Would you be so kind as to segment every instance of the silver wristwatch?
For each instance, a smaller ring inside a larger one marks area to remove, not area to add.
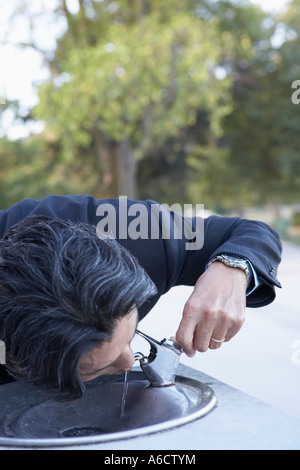
[[[211,260],[210,261],[207,266],[206,269],[214,262],[217,261],[223,262],[222,263],[229,267],[238,268],[244,271],[246,275],[248,284],[250,279],[250,274],[249,263],[244,259],[222,254],[217,256]]]

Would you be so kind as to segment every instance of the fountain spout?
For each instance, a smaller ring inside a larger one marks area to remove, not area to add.
[[[152,386],[159,387],[169,386],[175,384],[176,371],[179,363],[182,350],[176,342],[170,339],[164,339],[160,342],[152,338],[138,330],[135,330],[137,334],[146,340],[147,340],[151,347],[149,357],[142,355],[144,354],[137,353],[135,357],[140,363],[140,365],[147,378]]]

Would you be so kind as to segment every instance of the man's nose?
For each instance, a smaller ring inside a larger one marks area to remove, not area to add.
[[[118,365],[123,367],[125,371],[126,370],[129,370],[134,365],[135,359],[134,354],[129,344],[124,350],[120,358],[119,357]]]

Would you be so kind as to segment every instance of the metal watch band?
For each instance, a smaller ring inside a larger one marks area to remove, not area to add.
[[[241,258],[238,258],[227,255],[218,255],[209,262],[206,268],[207,269],[213,262],[218,261],[222,262],[226,266],[240,269],[244,271],[247,278],[247,282],[249,283],[250,277],[250,272],[248,263],[245,259]]]

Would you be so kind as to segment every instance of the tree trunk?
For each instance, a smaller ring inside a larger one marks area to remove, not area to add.
[[[100,198],[119,197],[119,186],[118,163],[118,149],[116,145],[108,139],[106,137],[100,130],[95,127],[93,131],[94,143],[97,162],[96,167],[99,168],[99,176],[98,174],[99,183],[96,188],[95,193],[96,197]]]
[[[129,139],[126,139],[118,145],[118,160],[119,164],[118,167],[119,195],[126,196],[132,199],[136,199],[137,195],[136,180],[137,164],[131,144]]]
[[[136,177],[137,163],[129,139],[125,139],[122,143],[117,144],[108,139],[96,126],[93,131],[95,149],[99,172],[99,183],[96,189],[96,197],[100,198],[126,196],[130,198],[135,199],[137,195],[136,186]]]

